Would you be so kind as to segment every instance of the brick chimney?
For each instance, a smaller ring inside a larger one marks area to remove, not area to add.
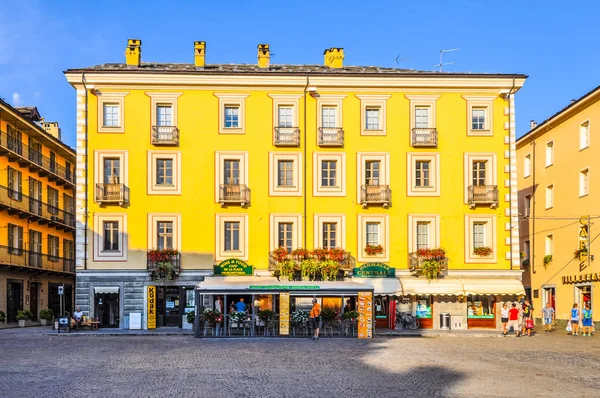
[[[329,48],[324,51],[324,66],[332,68],[343,68],[343,61],[345,57],[343,48]]]
[[[128,39],[127,49],[125,50],[126,62],[127,67],[139,67],[141,64],[141,40],[137,39]]]
[[[258,67],[261,68],[269,68],[270,64],[270,55],[269,44],[259,44],[258,47]]]
[[[194,59],[196,68],[204,68],[205,64],[205,60],[206,42],[204,41],[195,41],[194,44]]]

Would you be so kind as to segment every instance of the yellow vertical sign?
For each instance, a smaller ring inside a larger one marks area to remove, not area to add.
[[[290,307],[290,297],[289,292],[281,292],[280,295],[280,335],[289,335],[289,325],[290,315],[289,311]]]
[[[372,292],[358,292],[358,311],[359,315],[358,322],[358,338],[372,338],[373,334],[373,313]]]
[[[147,315],[148,325],[148,329],[156,329],[156,286],[147,286],[148,306],[148,311]]]

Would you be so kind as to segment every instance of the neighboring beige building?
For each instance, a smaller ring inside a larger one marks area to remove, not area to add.
[[[536,318],[541,318],[540,310],[548,301],[556,308],[556,318],[563,327],[575,302],[582,308],[586,301],[591,301],[593,313],[600,314],[600,305],[594,300],[595,292],[600,286],[600,258],[594,261],[594,254],[598,253],[600,230],[600,192],[597,188],[600,182],[600,138],[598,127],[600,123],[600,85],[537,126],[533,121],[532,129],[517,141],[517,149],[520,223],[520,243],[525,271],[524,284],[531,289]]]

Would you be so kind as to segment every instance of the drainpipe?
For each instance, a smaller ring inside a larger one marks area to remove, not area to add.
[[[307,90],[309,86],[309,78],[307,75],[306,80],[306,85],[304,89],[304,95],[303,102],[304,100],[303,125],[304,130],[303,139],[303,155],[304,159],[303,164],[303,231],[303,248],[307,249],[307,165],[308,161],[307,154]]]
[[[532,274],[536,274],[535,265],[535,255],[536,227],[536,194],[537,190],[536,183],[536,142],[534,138],[530,144],[533,147],[532,154],[533,169],[532,176],[532,209],[531,213],[533,218],[532,223],[531,246],[530,263]]]
[[[85,149],[84,154],[85,158],[84,179],[85,188],[84,192],[84,261],[83,268],[87,270],[88,248],[88,92],[86,84],[85,73],[82,73],[82,83],[84,87],[85,91],[85,106],[84,104],[85,120],[84,130],[85,138]],[[76,198],[77,193],[76,191],[75,196]]]

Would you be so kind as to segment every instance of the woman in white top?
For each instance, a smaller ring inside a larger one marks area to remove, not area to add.
[[[215,300],[215,310],[222,314],[223,312],[223,306],[220,295],[219,297],[218,295],[216,302]]]
[[[507,325],[509,318],[509,313],[508,304],[504,303],[501,309],[501,320],[503,327],[503,336],[507,336]]]

